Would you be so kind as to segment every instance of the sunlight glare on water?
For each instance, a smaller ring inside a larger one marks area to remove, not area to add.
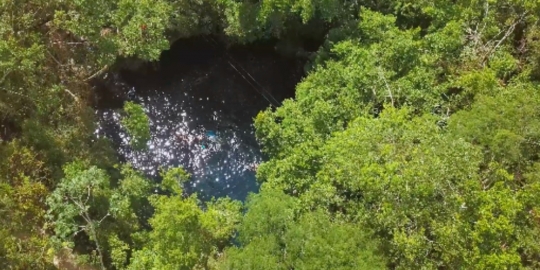
[[[243,194],[257,189],[255,181],[245,181],[254,177],[253,165],[261,162],[261,154],[256,143],[252,126],[244,123],[235,123],[233,119],[223,119],[222,115],[218,113],[219,109],[213,109],[205,118],[204,106],[198,103],[211,101],[211,98],[189,98],[184,94],[174,96],[155,90],[153,94],[145,97],[138,97],[137,102],[142,105],[149,116],[152,134],[146,150],[134,151],[129,144],[130,139],[128,134],[121,128],[119,111],[107,110],[100,112],[101,126],[114,125],[121,140],[118,151],[123,157],[137,169],[152,177],[158,176],[160,166],[164,168],[182,166],[192,174],[192,179],[187,188],[203,197],[228,195],[233,197],[237,194]],[[99,129],[98,134],[104,133]]]
[[[262,155],[254,135],[253,118],[271,104],[260,93],[272,93],[279,101],[294,91],[295,84],[299,81],[302,75],[302,64],[295,60],[279,58],[273,50],[273,46],[266,50],[251,51],[244,48],[233,51],[215,51],[214,46],[195,41],[191,43],[187,42],[164,55],[159,67],[155,72],[141,73],[135,71],[109,77],[114,79],[109,88],[105,90],[97,106],[98,126],[97,135],[109,137],[116,147],[120,157],[151,178],[158,180],[159,169],[180,166],[184,167],[193,177],[185,186],[187,193],[197,192],[202,199],[229,196],[234,199],[244,200],[249,192],[255,192],[259,189],[255,177],[255,168],[262,160]],[[151,122],[151,138],[145,151],[134,151],[129,144],[130,139],[121,125],[121,108],[129,89],[135,89],[134,102],[143,106]],[[231,68],[230,63],[231,57],[238,60],[237,67],[245,72],[250,72],[249,77]],[[254,78],[255,82],[246,82],[247,77]],[[253,89],[254,84],[260,89]],[[111,92],[117,93],[112,98]]]

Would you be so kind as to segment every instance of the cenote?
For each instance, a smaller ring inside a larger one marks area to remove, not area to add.
[[[95,84],[99,94],[96,108],[99,124],[95,134],[111,138],[121,160],[129,163],[152,179],[159,180],[158,169],[179,166],[183,167],[193,176],[184,188],[188,194],[196,192],[202,200],[218,197],[228,196],[233,199],[244,200],[249,193],[258,191],[254,168],[264,159],[254,135],[253,119],[258,112],[270,106],[278,106],[284,99],[293,97],[295,86],[303,76],[304,60],[282,56],[275,51],[273,42],[228,47],[211,36],[176,41],[168,51],[163,52],[159,63],[148,63],[136,68],[124,68],[106,76],[105,81]],[[135,151],[129,145],[129,137],[120,125],[122,104],[129,98],[142,105],[150,119],[152,137],[145,151]]]

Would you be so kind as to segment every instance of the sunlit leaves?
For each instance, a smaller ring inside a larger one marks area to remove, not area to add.
[[[313,174],[322,163],[319,149],[334,132],[343,131],[357,116],[376,115],[385,107],[410,105],[422,111],[441,102],[441,93],[443,89],[436,86],[437,74],[431,67],[435,62],[422,62],[422,52],[430,49],[428,45],[421,40],[418,30],[401,30],[396,26],[394,17],[367,10],[362,10],[362,19],[357,26],[361,40],[353,39],[341,41],[332,46],[331,51],[334,57],[315,69],[297,87],[296,100],[284,102],[282,106],[274,111],[268,110],[259,114],[255,120],[256,133],[266,152],[276,158],[261,166],[258,175],[261,180],[274,179],[271,184],[284,188],[290,192],[298,191],[313,183]],[[293,175],[296,181],[288,181]]]
[[[110,209],[109,210],[111,215],[117,219],[116,226],[126,231],[123,232],[140,230],[139,223],[139,218],[144,217],[144,214],[149,215],[149,213],[144,213],[148,210],[146,206],[146,199],[151,193],[152,186],[150,181],[137,172],[130,165],[124,165],[121,169],[122,178],[116,188],[111,193],[109,200]]]
[[[188,181],[190,176],[189,175],[184,169],[180,168],[172,168],[165,171],[164,171],[163,175],[163,179],[161,184],[164,189],[177,195],[181,195],[183,193],[182,184]]]
[[[84,169],[84,165],[80,163],[74,163],[65,167],[65,178],[59,183],[57,187],[47,200],[49,208],[50,220],[53,222],[56,236],[64,240],[71,239],[80,228],[76,218],[80,215],[84,215],[88,219],[85,224],[81,226],[84,231],[89,231],[96,230],[97,222],[99,218],[92,218],[90,215],[92,205],[101,197],[106,197],[110,191],[108,175],[102,170],[95,167]]]
[[[123,0],[118,1],[118,9],[114,15],[114,22],[116,27],[120,32],[116,42],[119,48],[119,54],[123,56],[137,56],[143,59],[153,60],[157,60],[161,52],[169,47],[169,43],[164,34],[169,24],[169,19],[170,15],[173,11],[171,5],[166,1],[155,1],[145,0],[141,1]]]
[[[123,269],[123,267],[127,264],[128,256],[128,252],[131,248],[124,242],[115,235],[114,235],[109,238],[108,244],[110,245],[111,249],[111,255],[112,265],[118,269]]]
[[[486,94],[480,95],[470,110],[459,112],[451,118],[450,125],[454,134],[462,138],[466,138],[472,142],[485,147],[487,160],[494,159],[514,169],[522,168],[537,160],[538,142],[540,134],[540,123],[537,119],[540,112],[538,108],[539,97],[537,87],[529,84],[516,83],[506,87],[495,87],[488,89],[483,89]]]
[[[87,38],[90,43],[88,45],[97,47],[98,61],[104,65],[113,63],[117,56],[136,56],[148,60],[156,60],[162,51],[168,48],[168,41],[164,34],[169,24],[169,19],[173,9],[168,1],[136,1],[128,0],[91,2],[93,1],[80,0],[73,2],[69,10],[57,10],[55,21],[58,26],[66,29],[81,37]]]
[[[232,236],[238,222],[240,207],[238,203],[225,199],[210,203],[206,211],[202,210],[195,195],[185,198],[179,185],[182,178],[186,175],[180,169],[174,169],[165,174],[165,185],[173,190],[172,195],[153,195],[150,199],[152,205],[156,210],[149,222],[152,228],[145,239],[142,249],[134,251],[132,260],[127,269],[183,269],[204,268],[216,254],[218,244],[229,240]]]
[[[219,265],[219,269],[314,269],[384,269],[384,260],[375,255],[373,242],[369,240],[365,231],[356,224],[346,223],[330,219],[328,215],[321,211],[297,215],[294,211],[297,207],[297,200],[278,191],[265,189],[261,194],[252,196],[248,203],[248,210],[239,229],[240,248],[232,247],[226,251]]]
[[[456,139],[436,126],[432,117],[411,118],[411,114],[405,110],[386,109],[377,119],[361,117],[351,123],[346,131],[339,133],[327,143],[323,151],[325,163],[318,173],[316,182],[300,195],[300,200],[312,207],[325,205],[329,209],[337,208],[348,213],[353,212],[358,220],[372,229],[392,247],[386,251],[399,268],[407,269],[415,267],[445,265],[455,267],[482,265],[485,269],[497,266],[515,267],[518,263],[520,245],[516,240],[522,230],[531,230],[531,224],[517,229],[518,224],[522,224],[519,216],[527,215],[530,208],[520,203],[518,198],[535,190],[533,186],[516,189],[514,177],[497,163],[491,163],[480,174],[478,170],[484,159],[481,150],[461,139]],[[463,247],[474,247],[473,252]],[[324,190],[332,192],[327,195]]]
[[[142,149],[146,147],[146,143],[150,138],[150,125],[148,117],[144,111],[144,109],[142,106],[132,102],[126,102],[124,106],[124,111],[126,115],[122,120],[122,124],[125,128],[131,137],[130,143],[134,148],[138,149]]]
[[[29,149],[22,146],[17,140],[5,145],[0,152],[3,162],[0,167],[2,174],[0,178],[0,216],[2,216],[0,223],[0,267],[8,269],[44,268],[51,256],[44,253],[49,247],[49,236],[40,232],[45,220],[44,200],[49,192],[43,180],[49,174],[43,163],[39,161],[37,155]]]
[[[139,214],[145,205],[141,200],[146,199],[150,193],[150,184],[130,167],[125,167],[121,170],[123,178],[118,187],[111,187],[110,178],[107,172],[94,166],[89,166],[81,162],[73,162],[64,167],[65,176],[47,199],[49,221],[55,233],[56,250],[66,246],[72,247],[75,243],[74,239],[83,232],[95,245],[95,256],[101,265],[105,266],[104,259],[109,247],[116,266],[124,265],[127,259],[125,250],[130,248],[126,242],[132,242],[129,235],[141,229],[139,225],[141,214]]]
[[[241,205],[238,201],[234,201],[229,198],[221,198],[207,203],[205,214],[203,220],[202,219],[203,226],[209,230],[218,248],[222,248],[228,244],[232,234],[236,229],[241,219]]]
[[[224,12],[226,25],[225,32],[230,36],[241,42],[251,42],[260,38],[277,37],[282,37],[296,21],[306,24],[312,20],[322,20],[328,22],[332,21],[340,16],[347,17],[349,10],[344,8],[344,1],[338,0],[296,0],[292,1],[278,0],[266,0],[255,3],[251,1],[243,1],[221,0],[218,2],[225,8]]]

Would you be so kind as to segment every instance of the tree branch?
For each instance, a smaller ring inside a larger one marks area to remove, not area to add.
[[[383,72],[382,74],[382,69],[379,67],[378,67],[380,79],[381,77],[384,82],[388,92],[389,96],[391,100],[392,107],[394,107],[394,101],[392,93],[390,88],[385,78]]]
[[[524,18],[527,14],[527,12],[526,12],[522,14],[518,20],[511,25],[510,26],[507,30],[502,38],[498,41],[496,45],[490,48],[488,52],[484,57],[483,62],[482,60],[482,65],[485,65],[486,62],[494,51],[514,32],[515,28],[519,23],[523,21]]]
[[[55,56],[54,58],[54,55],[48,50],[46,50],[47,52],[56,63],[60,66],[64,66],[64,65],[60,63],[58,59],[57,60]]]
[[[13,70],[10,70],[8,71],[4,74],[0,80],[0,84],[2,84],[6,78],[12,71]]]
[[[93,79],[101,74],[106,71],[109,67],[110,66],[106,65],[101,69],[99,70],[95,73],[89,77],[84,80],[86,82]]]
[[[102,219],[98,221],[98,224],[102,224],[100,223],[103,222],[105,219],[106,218],[111,215],[110,214],[109,211],[105,216],[104,215]]]
[[[106,269],[104,261],[104,257],[101,246],[99,242],[95,225],[95,222],[92,220],[87,211],[82,203],[75,200],[71,197],[68,198],[76,205],[76,206],[80,208],[80,216],[84,219],[87,224],[84,228],[88,235],[89,236],[94,240],[100,261],[101,267],[102,270]],[[98,223],[98,226],[108,215],[109,217],[109,213],[108,212]]]
[[[68,89],[64,89],[65,92],[72,96],[74,100],[78,103],[79,103],[79,98],[73,93],[69,90]]]
[[[86,205],[88,202],[91,196],[91,188],[89,185],[87,188],[87,197],[84,204]]]
[[[86,231],[87,227],[85,226],[79,226],[81,229],[73,233],[74,236],[78,235],[80,232]]]

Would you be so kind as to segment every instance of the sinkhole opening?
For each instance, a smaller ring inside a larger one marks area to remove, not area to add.
[[[259,189],[255,177],[255,169],[264,158],[254,134],[253,119],[259,112],[271,106],[278,107],[284,99],[293,97],[296,84],[302,79],[305,60],[284,56],[276,51],[276,42],[270,41],[240,46],[229,46],[215,37],[207,36],[176,41],[169,50],[163,52],[159,61],[155,63],[146,63],[133,68],[128,66],[111,75],[101,84],[101,96],[95,106],[99,121],[98,136],[106,136],[112,140],[122,161],[130,163],[148,176],[159,181],[159,168],[182,166],[192,175],[190,182],[184,187],[187,193],[197,193],[204,200],[213,197],[229,196],[234,199],[244,200],[249,192],[255,192]],[[121,110],[123,103],[129,99],[143,106],[150,119],[151,137],[145,150],[135,150],[129,145],[130,138],[121,125]]]

